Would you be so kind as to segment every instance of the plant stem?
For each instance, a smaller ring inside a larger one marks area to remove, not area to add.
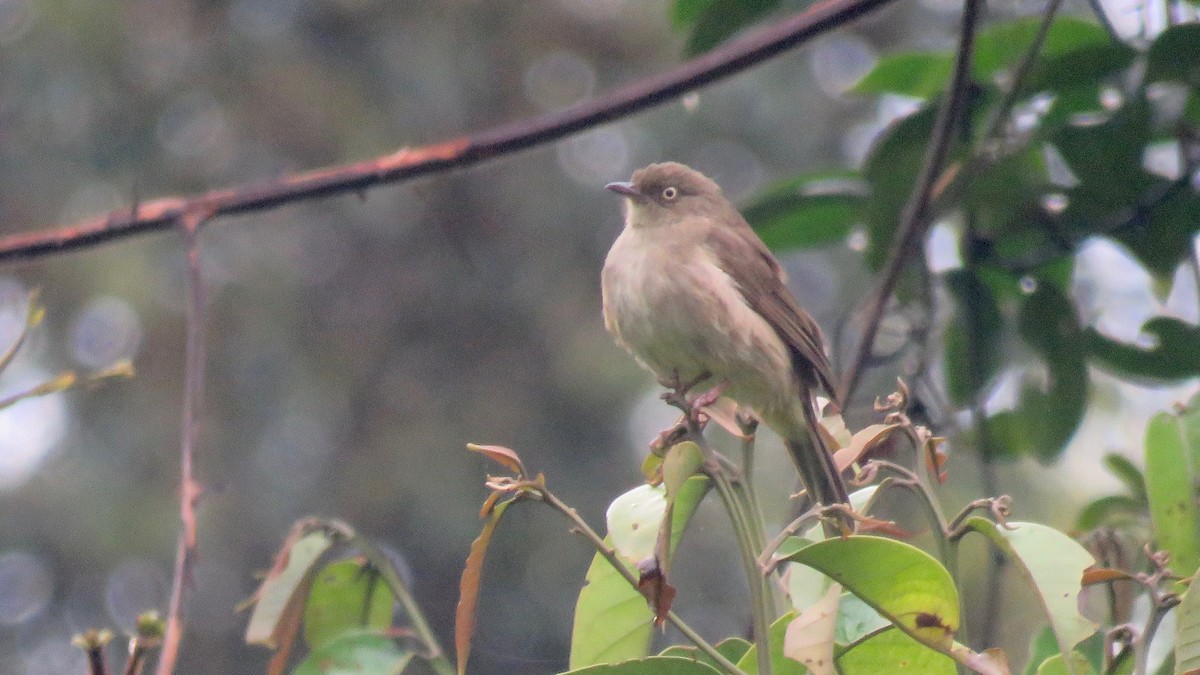
[[[757,563],[757,554],[763,547],[760,543],[756,548],[756,541],[761,539],[761,529],[757,537],[753,533],[752,519],[748,519],[744,502],[734,488],[727,473],[717,463],[710,463],[706,470],[715,485],[731,521],[750,591],[754,643],[757,650],[757,666],[760,675],[769,675],[772,671],[770,660],[770,626],[769,605],[773,606],[771,590]]]
[[[426,651],[425,657],[429,664],[438,675],[456,675],[456,670],[441,647],[435,634],[428,623],[419,605],[397,573],[393,564],[382,552],[364,537],[355,535],[352,544],[356,549],[363,553],[372,566],[382,575],[396,599],[403,608],[413,632],[422,643]]]
[[[572,522],[575,531],[589,541],[595,549],[627,582],[637,589],[639,580],[617,556],[614,550],[604,542],[603,538],[590,527],[575,510],[567,505],[545,488],[540,488],[536,493],[538,497]],[[730,675],[747,675],[682,620],[677,614],[672,611],[667,613],[667,620],[698,648],[712,659]]]

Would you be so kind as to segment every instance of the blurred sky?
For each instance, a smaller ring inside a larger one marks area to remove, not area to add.
[[[268,654],[240,643],[246,617],[233,614],[293,521],[311,514],[340,517],[406,559],[418,597],[448,647],[458,579],[493,465],[462,448],[467,441],[511,445],[566,500],[599,528],[607,501],[636,484],[646,444],[670,418],[649,380],[605,335],[599,316],[598,269],[620,226],[620,205],[602,186],[653,160],[678,159],[711,174],[737,200],[786,175],[857,165],[877,132],[913,102],[843,95],[883,52],[949,46],[958,4],[932,0],[900,5],[744,74],[652,111],[473,169],[212,223],[202,237],[209,320],[207,392],[197,472],[213,491],[201,504],[199,560],[180,672],[261,673]],[[66,223],[160,195],[186,194],[367,158],[561,108],[679,63],[684,36],[671,29],[665,0],[392,1],[384,0],[0,0],[0,227],[6,233]],[[140,610],[164,606],[177,530],[178,433],[184,335],[184,258],[177,236],[161,233],[0,269],[0,342],[17,335],[30,289],[39,288],[48,317],[0,382],[11,393],[70,367],[88,372],[131,357],[137,378],[24,403],[0,414],[0,670],[27,674],[83,672],[69,636],[88,627],[128,628]],[[488,561],[474,656],[475,673],[530,673],[564,669],[573,602],[591,553],[547,510],[525,505],[509,511]],[[683,615],[714,637],[743,630],[744,585],[721,516],[704,511],[679,570]],[[868,284],[859,234],[844,244],[787,258],[793,289],[828,330],[846,320]],[[1195,320],[1195,285],[1157,295],[1136,271],[1106,280],[1084,274],[1090,316],[1123,338],[1148,312],[1166,309]],[[1182,395],[1175,390],[1147,400],[1100,379],[1101,416],[1084,422],[1092,452],[1079,454],[1080,472],[1094,465],[1096,452],[1137,446],[1140,420]],[[764,481],[781,495],[791,487],[783,454],[763,451]],[[1096,270],[1129,263],[1122,251],[1098,241],[1084,256]],[[1019,465],[1002,469],[1006,491],[1047,471]],[[875,373],[863,390],[886,394],[895,371]],[[953,263],[953,236],[933,251]],[[961,491],[979,489],[967,468]],[[1133,309],[1112,309],[1112,297],[1126,298]],[[1029,504],[1045,503],[1034,485]]]

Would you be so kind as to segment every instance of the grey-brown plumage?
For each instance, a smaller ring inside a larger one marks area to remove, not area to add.
[[[631,182],[610,184],[608,188],[626,197],[626,226],[608,253],[602,275],[603,309],[606,329],[662,382],[695,380],[707,372],[711,383],[725,386],[725,394],[754,410],[764,422],[783,437],[809,494],[822,505],[848,501],[843,483],[819,433],[811,394],[821,388],[832,396],[836,390],[818,326],[787,291],[785,274],[772,254],[711,179],[680,163],[661,163],[634,172]]]

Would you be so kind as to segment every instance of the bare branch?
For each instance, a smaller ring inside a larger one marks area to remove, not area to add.
[[[580,131],[618,120],[744,70],[889,3],[894,0],[825,0],[802,12],[685,63],[672,70],[625,86],[607,95],[555,113],[499,126],[473,135],[415,148],[407,148],[367,161],[309,171],[258,184],[211,191],[197,196],[161,198],[61,227],[0,238],[0,261],[38,257],[93,246],[107,241],[169,228],[188,212],[199,210],[213,217],[259,211],[300,201],[354,192],[466,166],[550,142]]]
[[[204,211],[193,209],[183,214],[179,221],[180,234],[185,244],[188,280],[187,335],[185,352],[185,383],[181,429],[180,531],[173,576],[171,593],[157,675],[172,675],[175,670],[183,632],[183,612],[186,590],[193,582],[193,571],[197,549],[195,508],[203,490],[194,475],[194,460],[199,427],[199,413],[202,403],[206,352],[205,345],[205,296],[200,258],[199,233],[210,214]]]
[[[965,0],[954,68],[943,103],[938,112],[922,166],[909,199],[901,215],[896,239],[886,265],[882,281],[865,309],[866,324],[853,360],[842,384],[839,399],[848,404],[860,379],[872,350],[885,308],[907,262],[922,240],[929,224],[929,207],[952,141],[954,130],[965,104],[970,77],[970,67],[977,25],[982,4],[981,0]]]

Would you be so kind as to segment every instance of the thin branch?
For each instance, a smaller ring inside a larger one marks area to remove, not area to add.
[[[842,384],[839,399],[848,404],[863,373],[881,323],[884,310],[906,264],[923,239],[929,224],[928,212],[933,193],[950,148],[955,127],[965,103],[969,82],[971,61],[977,25],[982,4],[982,0],[965,0],[955,63],[944,100],[936,118],[921,170],[900,218],[899,233],[886,265],[882,280],[875,294],[870,300],[865,313],[867,321],[850,367]]]
[[[260,184],[217,190],[191,197],[166,197],[61,227],[0,238],[0,261],[31,258],[93,246],[107,241],[168,228],[187,213],[198,209],[213,217],[254,212],[305,200],[362,191],[377,186],[463,167],[554,141],[563,137],[631,115],[747,69],[885,5],[894,0],[825,0],[802,12],[685,63],[672,70],[633,83],[602,97],[547,115],[506,124],[479,133],[421,147],[403,149],[375,159],[296,174]]]
[[[544,487],[540,487],[537,492],[538,497],[573,523],[574,527],[573,531],[586,539],[601,556],[635,589],[639,587],[639,580],[618,557],[613,548],[609,546],[599,534],[589,526],[577,512]],[[675,612],[671,611],[667,615],[668,621],[703,652],[715,661],[724,671],[733,675],[747,675],[730,661],[687,624]]]
[[[1050,0],[1044,9],[1042,19],[1032,42],[1013,72],[1009,82],[1009,86],[997,108],[983,136],[985,142],[997,138],[1007,124],[1013,108],[1024,91],[1024,84],[1042,50],[1054,19],[1062,4],[1062,0]]]
[[[198,419],[203,397],[203,380],[205,365],[205,295],[199,253],[199,233],[210,214],[199,209],[183,213],[179,221],[179,230],[186,247],[188,284],[187,329],[185,356],[185,386],[182,410],[180,508],[181,528],[177,549],[167,619],[157,671],[157,675],[172,675],[175,671],[183,630],[183,610],[185,591],[193,582],[192,575],[196,552],[196,505],[202,490],[194,475],[194,458],[199,427]]]

